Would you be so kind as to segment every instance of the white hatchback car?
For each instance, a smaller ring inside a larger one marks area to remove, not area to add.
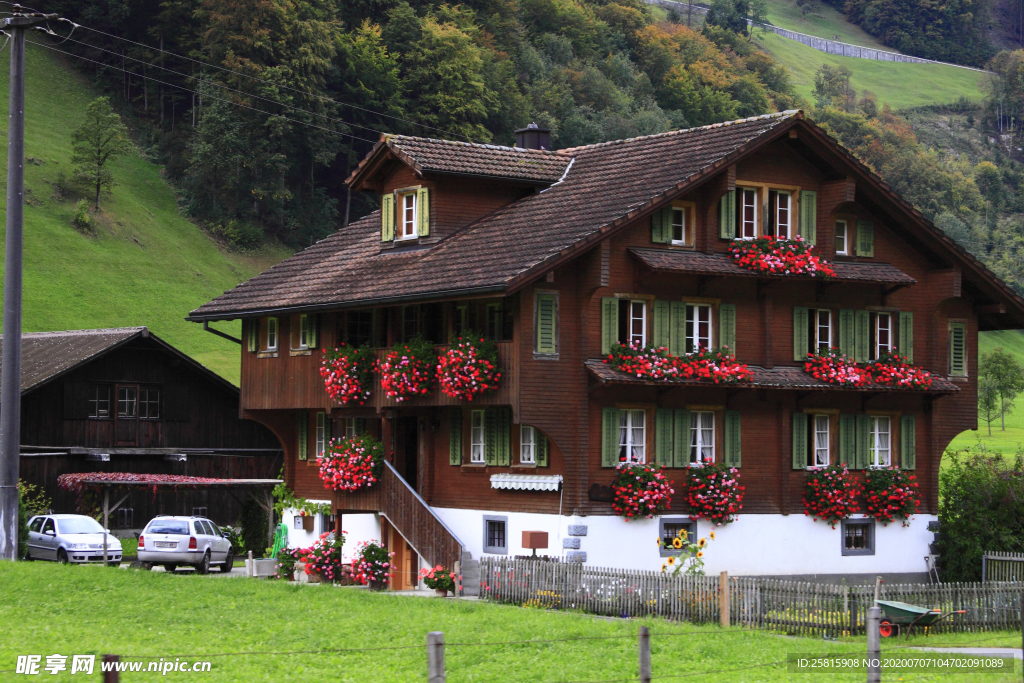
[[[149,522],[138,539],[138,561],[164,567],[166,571],[172,572],[180,565],[192,566],[200,574],[208,573],[212,565],[217,565],[223,573],[231,572],[234,562],[234,555],[231,543],[214,523],[206,518],[178,516],[158,516]]]
[[[28,522],[27,560],[49,560],[64,563],[77,563],[102,562],[104,541],[106,540],[108,565],[119,565],[122,557],[122,547],[118,539],[111,535],[94,519],[88,516],[73,514],[51,514],[34,516]]]

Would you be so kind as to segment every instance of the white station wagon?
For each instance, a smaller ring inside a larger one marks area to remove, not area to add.
[[[212,564],[218,566],[222,572],[230,572],[233,566],[234,558],[232,544],[212,521],[201,517],[169,516],[158,516],[149,522],[138,539],[138,558],[140,562],[163,566],[167,572],[173,572],[179,565],[192,566],[200,574],[208,573]]]

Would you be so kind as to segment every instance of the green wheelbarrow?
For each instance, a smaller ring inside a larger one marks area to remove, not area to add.
[[[897,637],[904,631],[908,640],[913,627],[928,627],[956,614],[964,614],[966,610],[958,610],[945,613],[938,609],[926,608],[903,602],[878,600],[877,604],[882,610],[879,632],[881,637],[890,637],[895,633]]]

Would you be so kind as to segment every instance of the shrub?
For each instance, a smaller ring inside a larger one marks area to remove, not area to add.
[[[47,513],[52,508],[52,503],[45,493],[36,486],[19,480],[18,485],[18,520],[19,524],[18,535],[18,557],[23,558],[27,552],[28,528],[28,520],[33,516]]]
[[[457,575],[453,572],[445,568],[441,564],[433,568],[424,568],[420,569],[419,575],[427,587],[436,590],[443,590],[455,592]]]
[[[75,213],[71,223],[81,232],[91,234],[95,233],[92,218],[89,212],[89,204],[86,199],[81,199],[76,203]]]
[[[232,247],[243,250],[256,249],[262,245],[264,237],[262,229],[258,226],[248,221],[230,219],[214,226],[213,231],[216,235],[226,241]]]
[[[266,552],[267,534],[267,513],[252,497],[246,499],[242,506],[239,522],[241,529],[239,555],[252,550],[254,557],[264,557]]]
[[[357,556],[352,565],[352,577],[355,582],[365,585],[372,585],[378,587],[386,587],[390,581],[391,559],[394,553],[389,553],[386,548],[374,541],[360,543],[357,550]]]

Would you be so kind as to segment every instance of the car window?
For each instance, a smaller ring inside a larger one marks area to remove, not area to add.
[[[189,535],[189,527],[187,521],[167,519],[165,520],[152,520],[148,526],[145,533],[150,534],[185,535]]]
[[[44,517],[38,517],[33,519],[29,526],[30,531],[35,532],[40,532]]]
[[[55,531],[53,519],[47,517],[43,527],[42,532],[45,533],[49,531]]]
[[[218,526],[211,521],[212,522],[208,522],[213,531],[215,536],[219,537],[223,537],[223,533],[221,531]]]
[[[58,519],[57,526],[61,534],[72,534],[103,533],[103,527],[94,519],[87,517],[77,517],[73,518]]]
[[[210,530],[207,524],[204,520],[197,520],[196,525],[198,533],[209,536],[212,535]]]

